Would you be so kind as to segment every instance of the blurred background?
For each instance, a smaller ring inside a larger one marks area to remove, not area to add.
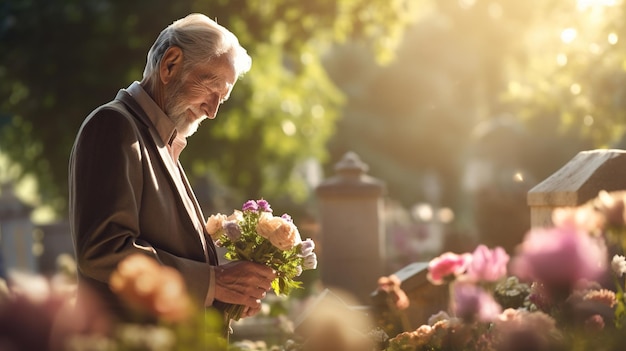
[[[147,51],[162,28],[191,12],[202,12],[234,32],[253,58],[253,69],[240,81],[214,121],[207,121],[191,139],[181,158],[207,216],[216,212],[229,213],[248,199],[265,198],[271,202],[275,212],[291,214],[305,236],[316,236],[316,187],[334,172],[334,165],[350,150],[369,166],[368,173],[386,183],[385,222],[391,263],[395,267],[430,258],[445,250],[469,250],[478,241],[512,250],[529,226],[526,192],[583,150],[599,148],[623,148],[626,123],[626,3],[619,0],[289,0],[45,0],[5,0],[0,3],[0,236],[5,265],[43,272],[54,269],[56,255],[72,251],[67,223],[67,167],[73,140],[83,119],[96,107],[113,99],[118,90],[141,78]]]

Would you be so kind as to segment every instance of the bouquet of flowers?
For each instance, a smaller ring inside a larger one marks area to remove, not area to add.
[[[226,249],[225,258],[229,260],[245,260],[264,264],[274,269],[277,273],[277,277],[271,284],[274,292],[278,295],[289,295],[292,289],[301,288],[301,282],[294,280],[304,270],[315,269],[317,265],[317,256],[313,251],[315,247],[314,241],[310,239],[302,240],[297,228],[288,214],[275,217],[269,203],[263,199],[258,200],[250,200],[244,203],[241,210],[235,210],[231,215],[217,214],[211,215],[207,220],[207,230],[215,244]],[[243,306],[233,306],[226,311],[231,319],[238,320],[243,310]]]

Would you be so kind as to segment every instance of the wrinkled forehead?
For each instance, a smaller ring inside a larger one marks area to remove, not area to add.
[[[235,66],[230,58],[226,55],[221,55],[223,56],[213,58],[207,62],[198,63],[187,72],[190,74],[197,75],[205,79],[210,79],[219,81],[227,84],[231,86],[235,83],[237,76]]]

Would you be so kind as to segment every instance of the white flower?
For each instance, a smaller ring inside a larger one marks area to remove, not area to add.
[[[214,241],[218,239],[221,234],[223,229],[223,225],[226,220],[226,215],[222,214],[215,214],[207,218],[206,227],[207,231],[211,237]]]
[[[311,254],[315,248],[315,244],[313,240],[309,238],[305,239],[307,240],[302,241],[300,246],[299,255],[301,257],[305,257]]]
[[[312,253],[305,257],[304,258],[303,263],[302,265],[303,269],[307,270],[312,269],[316,269],[317,265],[317,257],[315,253]]]
[[[620,277],[626,273],[626,257],[621,255],[615,255],[612,260],[611,265],[612,268],[615,273]]]

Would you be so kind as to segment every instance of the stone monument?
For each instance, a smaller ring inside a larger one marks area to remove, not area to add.
[[[330,289],[337,288],[353,294],[362,303],[369,303],[369,294],[377,285],[377,279],[384,274],[385,259],[385,241],[384,224],[382,220],[383,206],[383,196],[386,187],[383,182],[366,174],[368,166],[362,162],[357,154],[349,151],[335,166],[336,174],[322,182],[316,189],[318,199],[320,228],[319,259],[318,269],[320,272],[322,284]]]

